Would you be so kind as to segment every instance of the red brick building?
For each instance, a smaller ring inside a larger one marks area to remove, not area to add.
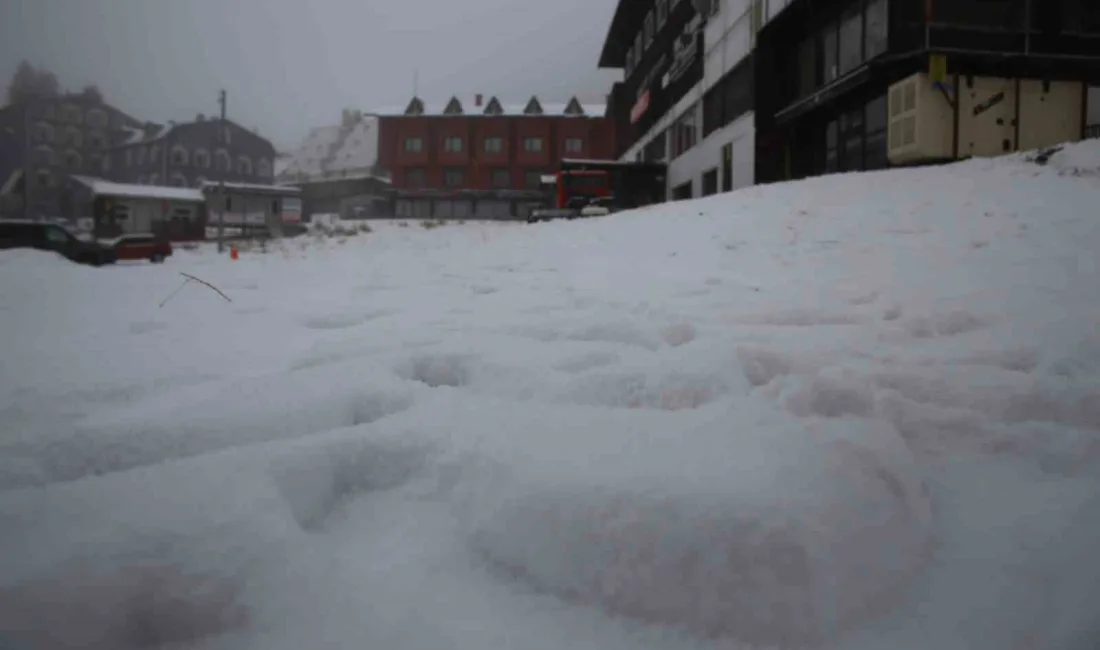
[[[415,96],[403,110],[378,112],[378,163],[391,174],[397,216],[421,218],[498,218],[523,217],[533,207],[551,200],[541,178],[556,171],[562,158],[612,159],[615,149],[613,124],[605,117],[605,106],[583,105],[574,98],[566,104],[544,104],[534,97],[524,105],[504,105],[494,97],[475,96],[466,105],[455,96],[444,105],[432,106]]]

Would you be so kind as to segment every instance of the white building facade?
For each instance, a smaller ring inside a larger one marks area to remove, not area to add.
[[[755,156],[754,117],[752,90],[755,71],[751,57],[757,31],[786,7],[790,0],[705,0],[695,3],[703,31],[704,57],[702,78],[622,154],[622,160],[664,161],[668,164],[668,197],[678,199],[711,195],[753,185]]]

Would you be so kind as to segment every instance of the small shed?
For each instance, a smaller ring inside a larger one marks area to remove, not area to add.
[[[73,175],[74,191],[84,195],[84,199],[92,205],[93,235],[98,238],[111,238],[126,234],[150,234],[160,238],[176,241],[198,240],[203,238],[203,226],[205,215],[204,196],[199,190],[190,188],[116,183],[93,177]]]
[[[206,229],[216,231],[220,223],[224,225],[224,235],[229,236],[265,235],[280,236],[285,228],[292,228],[300,223],[302,215],[301,189],[292,186],[232,183],[205,182],[202,188],[208,216]],[[215,237],[216,233],[208,233],[208,237]]]

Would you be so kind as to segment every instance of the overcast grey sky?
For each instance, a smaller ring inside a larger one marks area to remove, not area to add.
[[[412,94],[415,70],[419,69],[420,95],[431,101],[445,101],[452,93],[498,95],[502,101],[522,102],[535,93],[546,101],[565,101],[574,93],[584,101],[601,101],[616,76],[595,66],[617,0],[0,0],[0,74],[4,87],[21,58],[54,71],[67,89],[97,83],[108,101],[137,118],[157,121],[193,119],[197,113],[216,114],[218,88],[228,89],[230,116],[245,126],[256,127],[283,149],[296,145],[310,127],[336,122],[343,107],[365,109],[404,104]]]

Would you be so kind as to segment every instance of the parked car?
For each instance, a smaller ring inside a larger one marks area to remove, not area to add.
[[[83,241],[67,228],[56,223],[21,220],[0,220],[0,249],[30,248],[55,252],[74,262],[96,266],[116,263],[118,255],[113,249],[94,242]]]
[[[153,263],[161,263],[174,252],[171,243],[165,240],[161,240],[150,234],[127,234],[114,239],[110,243],[116,253],[119,260],[148,260]]]

